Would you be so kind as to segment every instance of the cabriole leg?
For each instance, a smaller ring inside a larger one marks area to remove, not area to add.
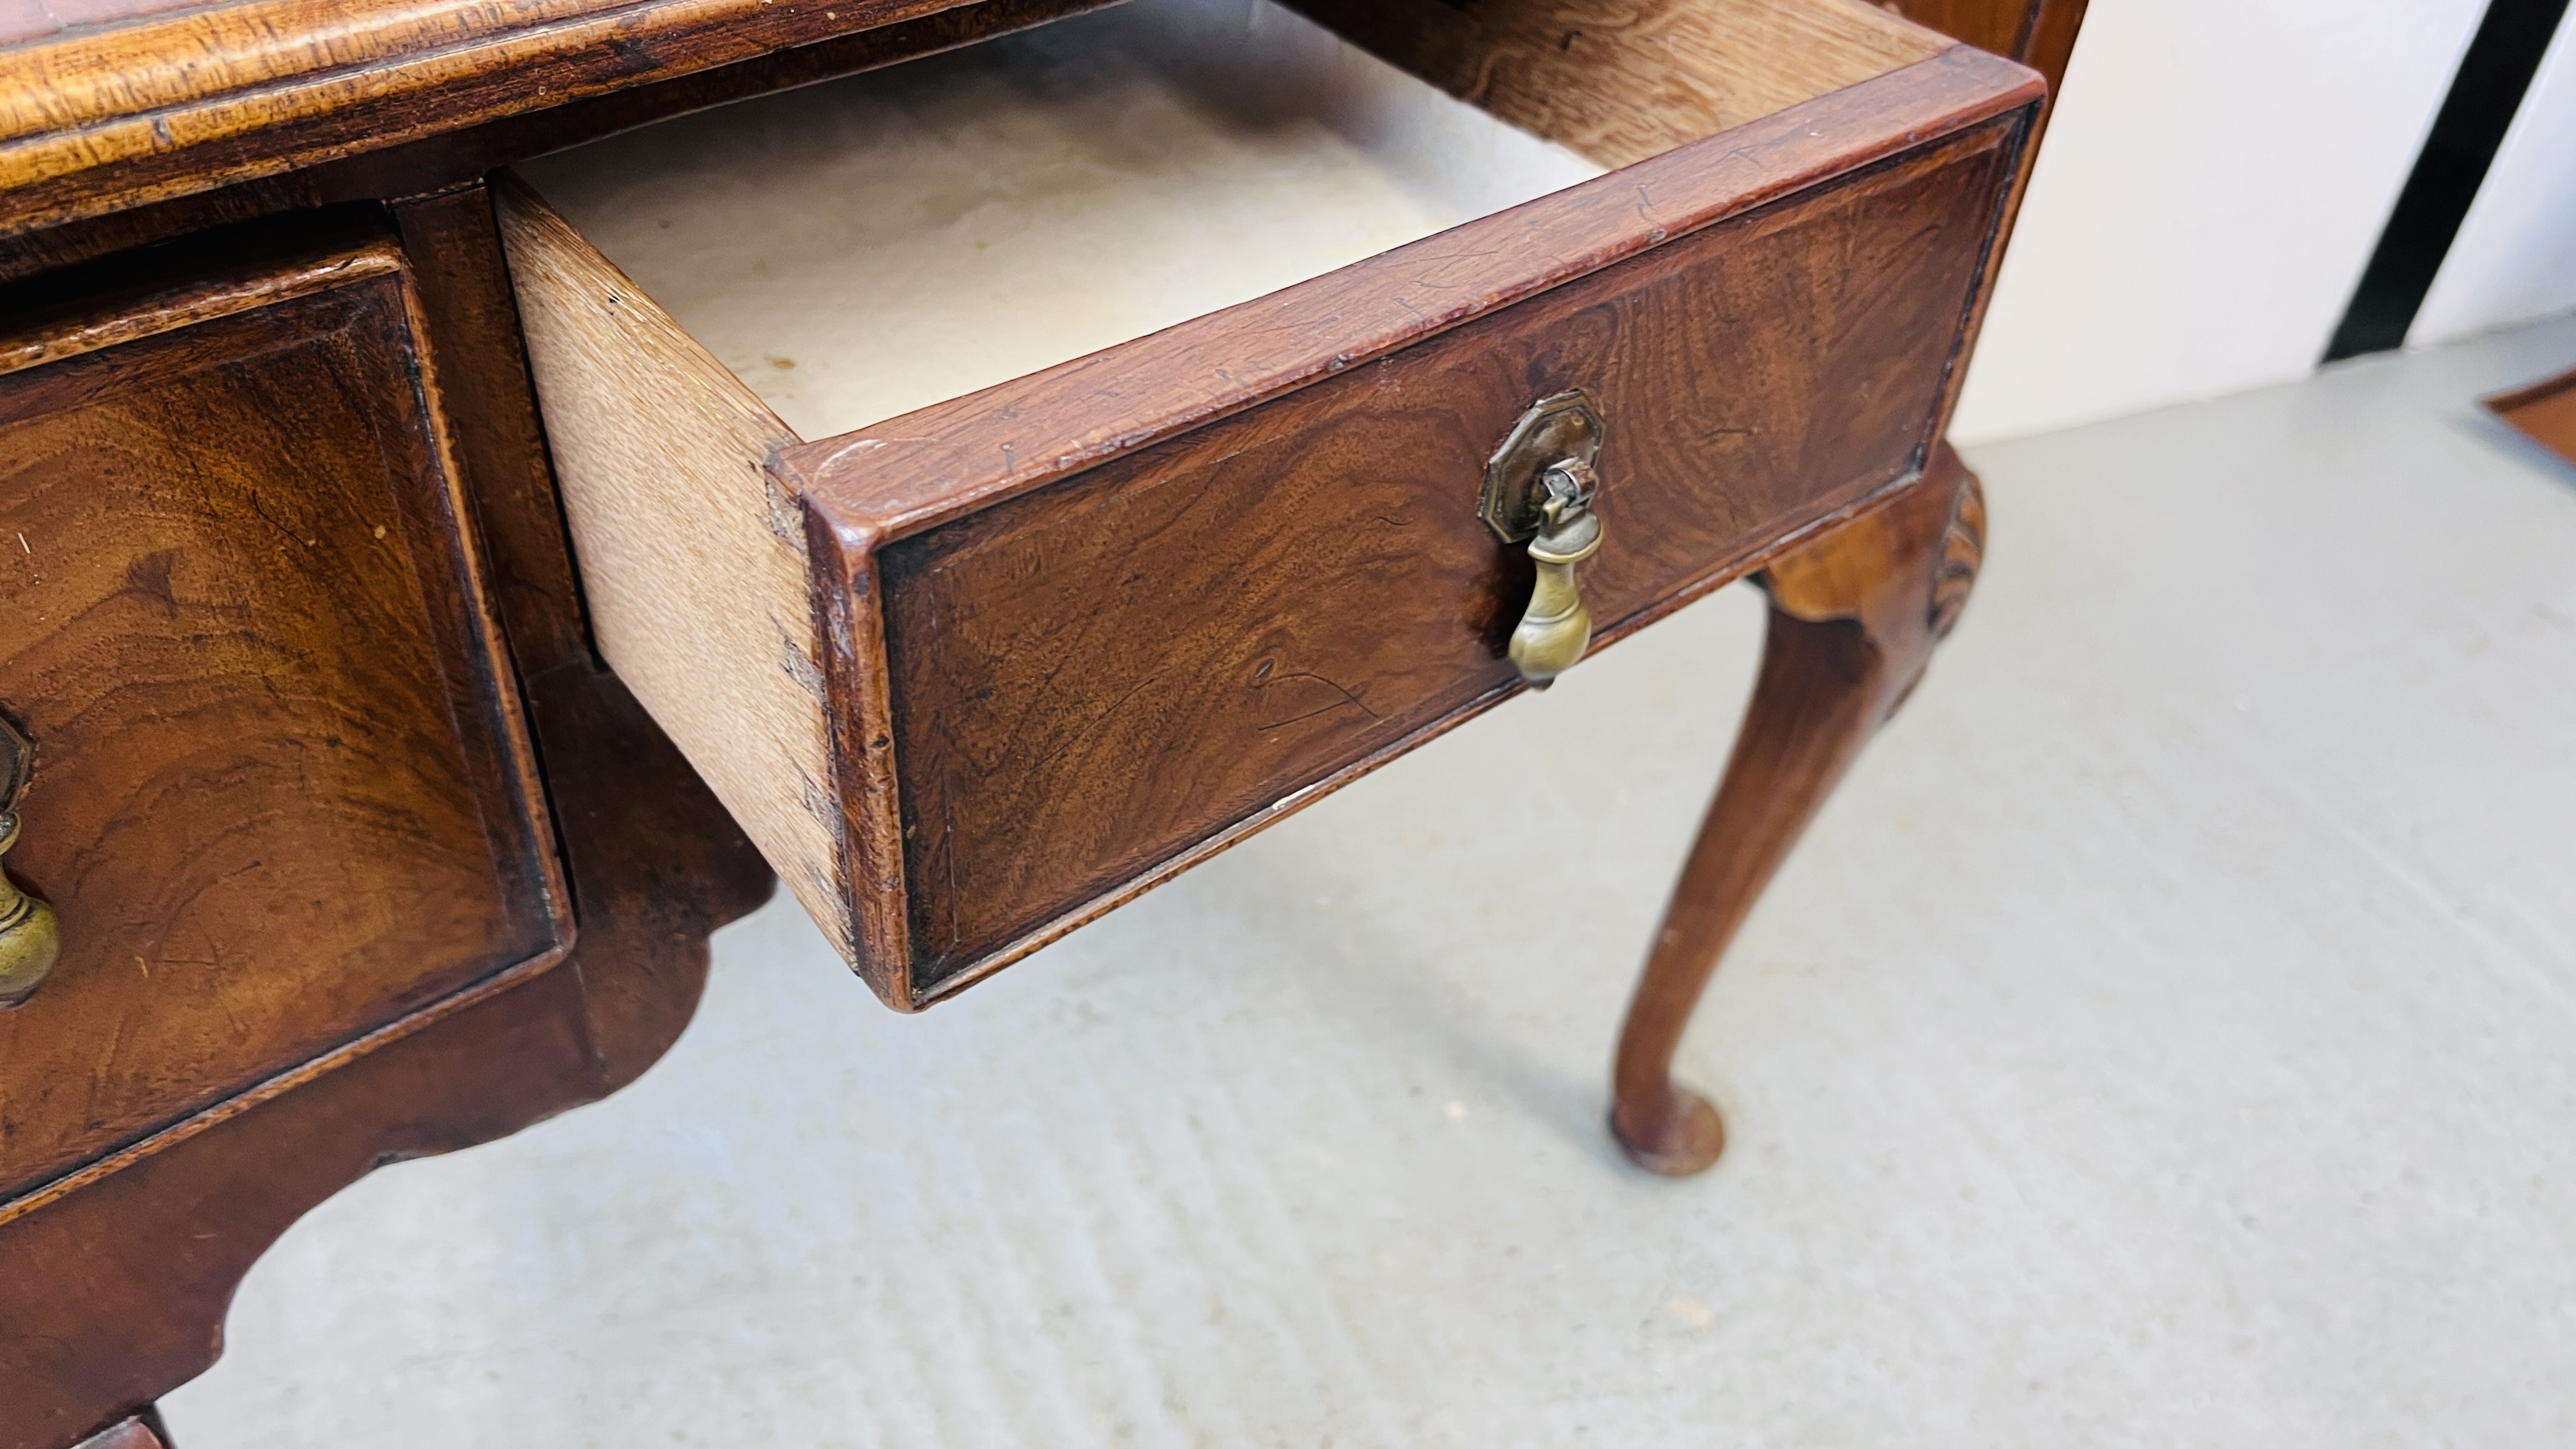
[[[1903,700],[1965,604],[1983,549],[1984,511],[1979,483],[1942,443],[1918,483],[1773,562],[1763,577],[1771,608],[1758,682],[1732,756],[1655,937],[1622,1033],[1615,1067],[1612,1130],[1630,1158],[1654,1173],[1695,1175],[1716,1161],[1725,1137],[1715,1108],[1669,1075],[1675,1048],[1721,955],[1788,851],[1869,737]]]

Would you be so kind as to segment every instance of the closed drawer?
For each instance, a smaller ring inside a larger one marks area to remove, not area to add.
[[[1674,0],[1648,5],[1308,3],[1389,65],[1291,13],[1239,0],[1143,0],[1004,42],[632,134],[531,166],[502,204],[516,287],[599,645],[857,967],[897,1007],[931,1001],[1521,687],[1504,645],[1531,592],[1533,564],[1478,516],[1488,460],[1536,401],[1579,389],[1606,425],[1596,506],[1608,538],[1579,575],[1604,642],[1753,567],[1783,543],[1913,474],[1940,422],[2040,89],[2035,76],[1851,0]]]
[[[278,256],[264,249],[113,303],[71,305],[0,338],[0,710],[33,755],[15,802],[22,827],[4,862],[12,880],[49,902],[60,924],[60,958],[18,1005],[0,1011],[0,1203],[29,1188],[215,1118],[226,1101],[295,1082],[562,954],[570,931],[514,693],[488,620],[458,485],[434,408],[435,370],[418,348],[402,255],[390,240],[359,230]],[[0,308],[24,322],[33,288],[19,288]],[[47,278],[38,305],[84,289]]]

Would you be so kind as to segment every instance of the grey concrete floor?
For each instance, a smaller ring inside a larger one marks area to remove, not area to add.
[[[1749,687],[1760,602],[1729,589],[920,1019],[883,1013],[787,901],[724,934],[704,1009],[675,1052],[627,1094],[483,1149],[381,1172],[298,1225],[242,1289],[224,1362],[165,1406],[184,1449],[637,1445],[2542,1445],[2576,1440],[2576,477],[2474,414],[2468,398],[2576,360],[2575,318],[2448,351],[2344,366],[2315,382],[1978,450],[1995,513],[1989,568],[1960,633],[1784,871],[1720,977],[1683,1060],[1727,1112],[1734,1142],[1712,1175],[1670,1183],[1628,1169],[1602,1135],[1606,1053],[1632,972]]]

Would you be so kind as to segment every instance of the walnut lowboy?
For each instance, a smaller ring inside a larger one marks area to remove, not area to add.
[[[918,1009],[1524,687],[1585,688],[1584,655],[1733,578],[1759,576],[1772,612],[1749,717],[1649,955],[1618,1053],[1611,1127],[1636,1162],[1676,1175],[1709,1166],[1725,1135],[1712,1108],[1669,1077],[1675,1043],[1728,940],[1807,820],[1957,619],[1983,549],[1978,489],[1940,438],[2042,119],[2039,77],[1890,13],[2062,70],[2084,5],[2074,0],[886,0],[91,0],[72,6],[0,5],[0,646],[0,1449],[164,1445],[151,1401],[213,1363],[235,1285],[294,1219],[375,1166],[489,1139],[621,1088],[670,1047],[694,1008],[712,931],[768,896],[771,864],[890,1004]]]
[[[1540,567],[1479,512],[1490,464],[1536,404],[1579,392],[1602,425],[1579,589],[1598,647],[1733,579],[1768,568],[1776,605],[1771,663],[1735,771],[1781,769],[1754,820],[1712,821],[1730,860],[1697,860],[1659,946],[1621,1070],[1620,1135],[1647,1165],[1687,1172],[1716,1154],[1715,1117],[1663,1079],[1663,1062],[1723,940],[1858,743],[1910,685],[1930,644],[1937,577],[1958,591],[1977,536],[1973,486],[1938,442],[2044,91],[2038,75],[1851,0],[1712,0],[1661,7],[1654,32],[1558,38],[1375,21],[1372,5],[1299,7],[1466,104],[1616,170],[1210,314],[837,436],[805,439],[533,185],[501,188],[501,228],[599,648],[857,969],[897,1009],[935,1002],[1526,686],[1510,654]],[[1803,696],[1773,673],[1840,670]]]

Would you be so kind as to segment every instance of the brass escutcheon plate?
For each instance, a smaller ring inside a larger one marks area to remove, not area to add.
[[[1550,466],[1569,460],[1596,463],[1606,428],[1589,395],[1578,389],[1543,398],[1524,414],[1489,462],[1478,513],[1504,542],[1522,542],[1534,536],[1545,521],[1543,508],[1547,495],[1540,478]]]
[[[0,714],[0,813],[10,810],[30,771],[33,753],[32,743],[14,727],[4,714]]]

